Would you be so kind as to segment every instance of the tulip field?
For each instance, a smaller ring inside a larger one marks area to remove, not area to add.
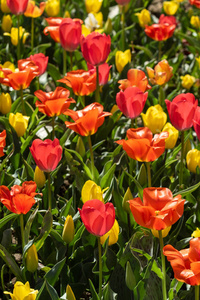
[[[35,1],[31,0],[1,0],[0,13],[1,30],[0,37],[0,263],[0,299],[25,300],[80,300],[193,300],[200,300],[200,104],[200,0],[171,0],[167,1],[143,0],[58,0]]]

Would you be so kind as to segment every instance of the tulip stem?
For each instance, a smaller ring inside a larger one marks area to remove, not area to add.
[[[159,47],[158,52],[158,61],[162,60],[161,59],[162,51],[162,42],[161,41],[157,42],[159,43],[159,45],[158,49]]]
[[[90,152],[91,162],[91,166],[92,178],[94,181],[94,173],[95,175],[94,168],[94,157],[92,148],[91,135],[88,135],[88,141]]]
[[[122,9],[122,17],[121,15],[122,21],[122,51],[126,50],[125,49],[125,7],[123,4]]]
[[[34,44],[34,18],[31,18],[31,49],[33,52]]]
[[[199,300],[199,285],[196,285],[195,288],[195,300]]]
[[[65,76],[66,72],[66,51],[63,47],[63,76]]]
[[[51,212],[52,205],[51,200],[51,179],[49,171],[47,174],[48,180],[48,201],[49,211]]]
[[[166,282],[166,276],[165,261],[165,257],[163,253],[163,248],[164,244],[163,243],[162,230],[158,230],[159,234],[160,247],[161,255],[162,270],[163,276],[162,282],[162,286],[163,300],[167,300]]]
[[[179,180],[179,189],[183,188],[182,187],[183,179],[183,162],[184,146],[184,131],[181,131],[181,158],[180,165]]]
[[[98,239],[98,245],[99,261],[99,299],[101,300],[102,296],[102,255],[101,251],[102,253],[101,248],[100,237],[96,238]]]
[[[24,103],[23,94],[23,90],[21,87],[20,92],[21,101],[22,109],[22,114],[25,115],[26,115],[25,104]]]
[[[100,101],[100,96],[99,91],[100,93],[99,80],[99,68],[100,67],[96,66],[96,88],[95,97],[95,101],[99,103]]]
[[[72,71],[73,67],[73,53],[74,52],[70,51],[70,71]]]
[[[21,44],[20,37],[20,15],[17,15],[18,25],[18,37],[17,52],[17,57],[19,61],[21,54],[20,51],[21,53],[20,48],[20,42]]]
[[[151,187],[151,175],[150,162],[146,162],[147,172],[148,183],[148,187]]]
[[[55,136],[55,116],[53,116],[52,119],[52,140],[54,140]]]
[[[21,233],[22,247],[22,254],[23,252],[24,246],[25,246],[24,231],[24,222],[23,215],[21,212],[20,217],[20,223]]]

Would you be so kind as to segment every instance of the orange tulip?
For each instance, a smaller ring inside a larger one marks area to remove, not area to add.
[[[179,251],[174,248],[174,247],[170,245],[166,245],[163,249],[163,252],[165,256],[166,256],[172,267],[174,272],[174,277],[178,280],[187,284],[194,285],[200,285],[200,255],[199,257],[200,249],[200,238],[198,237],[190,240],[190,247]]]
[[[77,133],[83,136],[87,136],[92,135],[97,131],[98,127],[99,127],[103,124],[105,116],[107,116],[111,115],[111,113],[103,111],[103,106],[100,104],[95,102],[87,106],[82,110],[77,111],[73,111],[68,109],[65,113],[65,115],[69,115],[75,122],[74,123],[65,121],[65,123],[67,127],[73,130]]]
[[[172,225],[182,216],[184,209],[184,204],[185,200],[181,198],[181,194],[173,198],[172,192],[167,188],[157,188],[153,187],[151,188],[145,188],[143,191],[143,201],[138,197],[134,199],[129,201],[130,208],[136,222],[140,225],[147,228],[155,230],[162,230]]]
[[[4,156],[4,154],[3,150],[6,144],[6,130],[3,130],[0,134],[0,157]]]
[[[40,2],[40,3],[39,7],[35,5],[35,1],[30,0],[28,3],[28,5],[25,12],[24,13],[25,16],[28,17],[36,18],[40,16],[41,16],[44,11],[46,4],[45,2]]]
[[[162,155],[165,150],[165,139],[168,138],[169,134],[168,132],[163,132],[159,134],[155,134],[153,138],[153,136],[152,132],[146,127],[142,127],[142,128],[133,129],[133,128],[127,130],[127,136],[128,140],[122,140],[116,141],[116,143],[121,144],[129,157],[134,159],[138,161],[148,162],[156,160],[156,159]]]
[[[11,87],[16,90],[24,89],[28,88],[31,82],[36,76],[35,72],[34,72],[29,68],[24,69],[26,70],[16,72],[12,72],[5,76],[5,78],[0,77],[0,83],[4,84]],[[4,73],[3,69],[2,70]],[[6,74],[5,72],[4,75]]]
[[[148,80],[145,74],[142,70],[136,69],[129,69],[127,73],[127,79],[123,79],[118,81],[120,84],[119,88],[123,90],[124,90],[129,87],[136,87],[140,88],[141,91],[144,92],[149,89],[151,89],[151,86],[148,84]]]
[[[59,17],[55,18],[57,17],[52,17],[44,19],[46,20],[49,26],[45,27],[43,31],[45,35],[51,34],[50,35],[51,37],[54,41],[59,43],[60,41],[59,29],[59,25],[60,25],[63,19],[64,18]]]
[[[57,116],[64,113],[68,108],[70,105],[70,103],[75,103],[75,99],[69,98],[70,92],[66,89],[62,87],[56,87],[55,91],[47,93],[41,90],[39,90],[34,93],[35,95],[39,100],[37,100],[35,104],[37,108],[38,106],[39,111],[46,115],[50,117],[57,115]]]
[[[173,67],[170,66],[167,60],[163,59],[165,60],[160,61],[154,68],[154,71],[152,68],[148,67],[146,67],[150,82],[152,83],[150,84],[156,85],[154,84],[162,85],[170,80],[173,75],[172,70],[173,72]]]
[[[96,90],[96,73],[94,73],[90,71],[81,70],[78,70],[74,71],[68,72],[64,78],[57,81],[60,82],[65,83],[68,87],[72,88],[73,91],[75,95],[79,95],[81,96],[88,95]]]

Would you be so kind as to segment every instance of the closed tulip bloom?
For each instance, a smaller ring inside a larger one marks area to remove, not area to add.
[[[94,66],[97,66],[106,62],[107,59],[110,52],[111,43],[111,39],[109,35],[107,36],[104,34],[105,33],[101,34],[97,32],[92,32],[92,33],[86,36],[87,37],[82,36],[81,39],[81,49],[83,56],[86,61]]]
[[[17,15],[22,14],[25,12],[27,7],[28,3],[29,0],[7,0],[7,4],[9,8],[12,13]]]
[[[9,121],[10,125],[14,128],[18,136],[18,137],[22,137],[26,131],[28,126],[28,122],[30,117],[26,116],[24,116],[20,113],[17,112],[16,114],[10,113],[9,116]]]
[[[108,237],[108,245],[110,246],[116,243],[117,243],[119,234],[119,225],[116,219],[114,223],[114,224],[110,230],[104,235],[100,237],[100,243],[103,245],[107,239]]]
[[[63,231],[62,233],[62,237],[64,241],[68,244],[73,240],[75,232],[74,226],[74,222],[72,216],[70,215],[69,214],[66,218],[64,225]]]
[[[11,12],[7,4],[7,0],[1,0],[1,11],[4,13],[10,13]]]
[[[120,83],[119,89],[125,90],[127,88],[132,86],[133,87],[137,87],[143,92],[144,92],[149,89],[151,89],[151,87],[148,83],[148,80],[145,74],[142,70],[136,69],[129,69],[127,73],[127,79],[123,79],[118,81],[118,83]]]
[[[150,12],[146,9],[144,9],[139,13],[134,14],[137,16],[139,21],[139,25],[143,28],[145,28],[145,26],[150,24],[151,22],[151,17]]]
[[[99,84],[100,86],[104,85],[108,82],[109,78],[109,73],[112,66],[110,66],[106,63],[102,64],[101,64],[98,69],[99,73]],[[87,64],[88,68],[91,72],[96,74],[96,69],[92,64],[91,66],[88,62]],[[96,87],[96,82],[95,84],[95,89]]]
[[[190,24],[194,27],[198,29],[200,28],[200,18],[197,16],[192,16],[190,20]]]
[[[123,113],[126,117],[133,119],[137,117],[141,114],[142,111],[146,102],[148,96],[148,92],[144,93],[138,88],[136,87],[129,87],[124,91],[120,91],[116,96],[116,102],[119,108]]]
[[[66,51],[70,51],[71,52],[77,49],[77,48],[80,44],[81,32],[81,25],[82,21],[78,19],[65,18],[60,25],[59,28],[60,41],[61,45]]]
[[[154,40],[159,41],[163,41],[169,39],[173,34],[176,27],[176,25],[160,24],[153,24],[149,26],[146,26],[144,32],[145,30],[146,35]]]
[[[114,0],[120,5],[125,5],[129,3],[131,1],[129,0]]]
[[[34,180],[37,185],[38,188],[42,188],[45,185],[46,179],[44,172],[41,170],[40,169],[38,166],[36,166],[34,174]]]
[[[35,203],[35,201],[34,196],[38,194],[35,192],[37,187],[36,183],[32,181],[25,181],[27,182],[23,182],[22,186],[16,185],[12,186],[10,191],[5,185],[0,186],[0,202],[4,205],[5,205],[7,209],[14,213],[19,214],[25,214],[29,212],[32,207]]]
[[[27,250],[26,259],[26,267],[28,271],[33,273],[34,272],[37,270],[38,264],[38,256],[37,252],[36,247],[34,244]]]
[[[0,111],[2,114],[6,114],[10,112],[12,103],[11,97],[9,93],[2,93],[0,96]]]
[[[128,49],[123,52],[121,51],[117,51],[115,55],[115,61],[116,67],[119,73],[121,73],[124,68],[126,65],[127,64],[131,62],[131,53],[130,49]]]
[[[35,5],[35,1],[30,0],[28,3],[28,5],[25,12],[24,13],[25,16],[28,17],[35,18],[39,17],[43,14],[46,4],[45,2],[40,2],[39,7]]]
[[[194,115],[193,122],[193,126],[199,140],[200,140],[200,108],[198,105],[197,107]]]
[[[172,124],[168,122],[169,123],[166,123],[162,130],[162,131],[167,132],[169,133],[169,137],[165,140],[165,148],[168,149],[173,149],[175,146],[179,135],[179,131],[173,126],[172,125]]]
[[[178,221],[183,214],[184,208],[184,204],[185,200],[181,198],[181,194],[173,198],[172,192],[167,188],[157,188],[151,187],[153,188],[145,188],[143,191],[143,201],[138,197],[134,199],[129,201],[131,211],[135,220],[139,225],[150,229],[157,230],[162,230],[172,225]]]
[[[172,1],[164,1],[163,4],[163,8],[164,10],[167,15],[175,15],[179,7],[179,3],[175,1],[171,0]]]
[[[187,168],[188,168],[190,172],[195,173],[196,173],[196,168],[199,167],[200,169],[200,151],[196,149],[193,149],[191,150],[187,153],[186,158]]]
[[[60,0],[47,0],[46,5],[46,9],[45,7],[46,12],[49,17],[55,17],[59,14],[60,10]]]
[[[100,200],[100,201],[104,202],[103,197],[103,191],[102,191],[100,186],[97,185],[94,181],[90,180],[86,181],[82,188],[81,192],[82,202],[84,203],[89,200],[96,199]]]
[[[4,294],[6,294],[10,295],[11,299],[14,300],[35,300],[38,292],[38,290],[31,289],[28,280],[25,284],[21,283],[23,282],[17,281],[14,286],[13,293],[12,293],[5,291]]]
[[[105,204],[99,200],[95,199],[88,201],[84,203],[82,209],[78,209],[80,214],[80,216],[87,230],[92,234],[96,236],[102,236],[108,232],[112,227],[114,223],[115,219],[115,210],[113,204],[109,202]]]
[[[165,60],[160,61],[154,68],[154,71],[152,68],[148,67],[146,67],[149,78],[149,81],[152,83],[150,84],[156,85],[154,84],[162,85],[166,83],[170,80],[173,75],[173,67],[170,66],[167,60],[163,59]]]
[[[192,127],[194,115],[198,104],[198,100],[195,100],[195,99],[194,95],[190,93],[186,93],[186,94],[182,93],[174,98],[172,101],[166,100],[165,101],[167,108],[170,120],[172,124],[177,130],[182,131],[187,130]]]
[[[166,228],[162,230],[162,236],[163,238],[166,237],[171,229],[171,226],[167,227]],[[152,234],[156,237],[159,238],[159,231],[157,230],[151,229]]]
[[[142,113],[141,115],[143,120],[144,126],[149,128],[151,130],[153,134],[158,133],[159,133],[163,130],[162,129],[167,121],[167,114],[163,111],[162,107],[158,104],[159,105],[152,106],[148,108],[146,114]]]
[[[10,15],[4,15],[2,19],[2,30],[5,32],[9,32],[11,31],[12,23],[12,19]]]
[[[54,92],[49,92],[47,93],[41,90],[39,90],[34,93],[35,95],[39,100],[36,100],[35,106],[38,107],[39,111],[46,115],[50,117],[55,116],[57,116],[64,113],[69,107],[71,103],[75,103],[75,99],[69,98],[70,92],[66,89],[62,87],[57,87]]]
[[[184,88],[189,89],[192,87],[196,80],[195,77],[188,74],[187,74],[183,76],[180,76],[180,77],[182,81],[181,83]]]
[[[92,12],[93,13],[98,13],[101,8],[103,1],[104,0],[85,0],[85,4],[86,10],[88,14]]]
[[[66,296],[68,300],[76,300],[76,298],[70,286],[71,285],[67,285],[66,292]]]
[[[189,0],[189,2],[190,4],[196,6],[194,7],[200,8],[200,0]]]
[[[6,130],[3,130],[0,134],[0,157],[4,156],[4,152],[3,151],[6,144]]]
[[[73,123],[71,122],[66,121],[65,123],[67,127],[73,130],[77,133],[83,136],[93,135],[104,122],[105,117],[111,115],[111,113],[103,111],[103,106],[100,104],[95,102],[78,111],[73,111],[68,109],[65,113],[65,114],[70,116],[74,121]]]
[[[200,261],[199,253],[200,251],[200,238],[198,237],[190,240],[190,247],[179,251],[173,247],[174,246],[168,245],[164,246],[163,250],[163,254],[167,257],[168,262],[169,261],[174,272],[174,277],[179,281],[184,282],[193,286],[198,285],[200,285],[199,269]]]
[[[19,45],[18,44],[18,28],[12,27],[11,29],[11,33],[5,32],[4,35],[6,36],[10,36],[11,38],[11,43],[15,46]],[[25,29],[20,26],[19,29],[19,34],[20,40],[22,39],[23,44],[25,43],[26,39],[29,34],[30,33],[25,32]]]

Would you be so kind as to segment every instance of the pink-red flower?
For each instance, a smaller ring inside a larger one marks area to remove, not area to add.
[[[0,157],[4,156],[4,152],[3,151],[6,144],[6,130],[3,130],[0,134]]]
[[[120,5],[125,5],[129,3],[131,1],[129,0],[114,0]]]
[[[170,119],[172,124],[177,130],[182,131],[186,130],[192,127],[194,115],[198,104],[198,100],[196,100],[194,95],[190,93],[186,93],[186,94],[182,93],[174,98],[172,101],[166,100],[165,101]]]
[[[193,122],[193,126],[199,140],[200,140],[200,108],[198,105],[197,107],[194,115]]]
[[[148,96],[148,92],[144,93],[138,88],[136,87],[129,87],[124,91],[120,91],[116,96],[116,102],[119,108],[123,113],[126,117],[133,119],[139,116],[141,113],[143,109],[146,102]]]
[[[78,19],[64,18],[59,27],[59,33],[61,46],[67,51],[69,51],[71,52],[77,49],[77,48],[80,44],[81,33],[82,31],[81,26],[82,20]]]
[[[100,86],[105,85],[108,81],[109,77],[109,73],[112,66],[110,66],[106,63],[104,63],[100,65],[98,69],[99,75],[99,84]],[[93,73],[96,73],[96,68],[92,65],[88,63],[87,62],[88,70],[89,70]]]
[[[149,26],[146,26],[145,31],[146,35],[153,39],[153,40],[160,41],[166,40],[170,38],[173,34],[176,27],[175,25],[157,24],[153,24]]]
[[[30,148],[31,153],[35,161],[35,162],[40,169],[45,172],[50,172],[56,169],[56,168],[62,157],[62,148],[60,144],[58,139],[57,138],[53,140],[47,139],[43,141],[39,139],[35,139],[32,144]]]
[[[34,93],[35,95],[39,100],[37,100],[35,104],[37,108],[38,106],[39,111],[48,116],[51,117],[56,115],[57,116],[64,113],[69,107],[71,103],[75,103],[75,99],[69,98],[70,92],[66,89],[62,87],[57,87],[54,92],[49,92],[47,93],[41,90],[39,90]]]
[[[166,16],[163,14],[162,13],[159,19],[159,24],[175,25],[177,26],[177,21],[175,17],[173,16]]]
[[[46,2],[40,2],[39,7],[35,5],[35,1],[29,0],[28,5],[25,12],[24,13],[25,16],[28,17],[36,18],[40,16],[41,16],[44,11],[46,4]]]
[[[124,90],[129,87],[134,87],[134,86],[139,88],[142,92],[144,92],[149,89],[151,89],[151,87],[148,83],[148,80],[145,74],[142,70],[136,69],[129,69],[127,73],[127,79],[123,79],[118,81],[118,83],[120,83],[119,89]]]
[[[80,214],[80,216],[87,230],[92,234],[96,236],[102,236],[108,232],[112,227],[114,223],[115,219],[115,211],[114,207],[112,203],[108,203],[104,204],[102,201],[95,199],[93,200],[89,200],[85,202],[82,208],[83,209],[78,209]]]
[[[48,61],[49,57],[44,55],[43,53],[39,53],[32,55],[29,57],[25,59],[23,59],[19,61],[18,62],[18,67],[20,63],[20,62],[25,64],[29,62],[33,62],[38,68],[38,69],[39,74],[37,75],[42,75],[46,70],[47,69]]]
[[[28,3],[29,0],[7,0],[7,4],[9,8],[12,13],[17,15],[22,14],[25,12],[27,7]]]

